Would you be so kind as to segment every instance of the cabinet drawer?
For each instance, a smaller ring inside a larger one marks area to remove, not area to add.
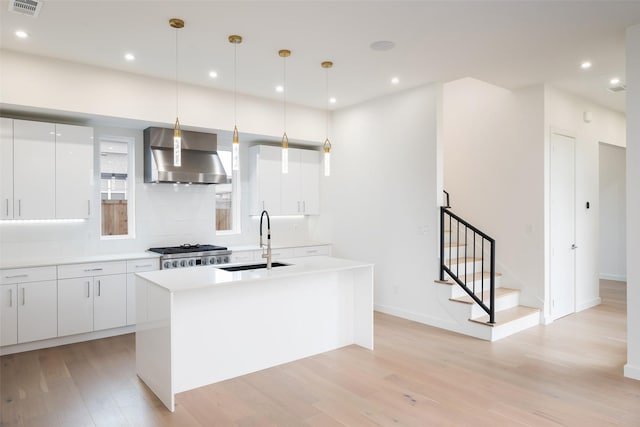
[[[24,283],[49,280],[56,280],[56,266],[47,266],[45,267],[23,268],[0,270],[0,284],[7,284]]]
[[[321,246],[316,246],[300,247],[294,248],[295,257],[311,256],[324,255],[330,255],[330,248],[326,244]]]
[[[256,254],[260,253],[256,251],[242,251],[240,252],[234,252],[231,254],[230,261],[232,263],[238,263],[249,262],[254,261],[259,256]]]
[[[127,273],[132,273],[157,270],[160,268],[159,259],[157,258],[147,258],[143,259],[128,260],[126,264],[126,269]]]
[[[127,266],[125,261],[115,261],[111,262],[88,263],[78,264],[58,265],[58,278],[60,279],[78,277],[85,277],[105,275],[120,274],[126,273],[126,268]]]
[[[294,249],[292,248],[279,248],[275,249],[272,249],[272,259],[290,258],[295,256],[294,253]]]

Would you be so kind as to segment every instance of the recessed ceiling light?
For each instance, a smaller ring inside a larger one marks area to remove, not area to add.
[[[29,34],[26,32],[22,30],[17,30],[15,33],[15,34],[18,38],[22,38],[23,39],[28,38]]]
[[[591,68],[592,64],[590,61],[584,61],[583,63],[582,61],[581,68],[583,69],[587,69]]]
[[[275,90],[278,92],[282,92],[284,91],[284,87],[280,85],[276,86]]]
[[[391,79],[391,83],[395,85],[399,84],[399,79],[398,77],[394,77],[392,78]]]
[[[215,71],[210,71],[209,73],[209,77],[212,78],[217,78],[218,76],[217,72]]]
[[[392,49],[395,47],[395,43],[393,41],[381,40],[380,41],[376,41],[370,44],[370,48],[375,51],[387,51]]]
[[[618,78],[613,78],[610,80],[610,84],[612,85],[616,85],[620,83],[620,79]]]
[[[331,97],[330,99],[329,97],[329,101],[331,104],[335,104],[337,101],[337,99],[335,97]]]
[[[135,56],[131,53],[126,53],[124,56],[124,57],[127,61],[131,61],[135,60]]]

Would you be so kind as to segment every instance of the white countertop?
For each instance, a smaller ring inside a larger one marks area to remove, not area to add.
[[[26,268],[48,266],[71,264],[100,262],[117,261],[121,261],[133,259],[159,258],[160,254],[149,252],[136,252],[134,253],[112,254],[104,254],[87,256],[49,257],[36,259],[16,260],[5,262],[3,259],[0,269]]]
[[[224,286],[242,282],[251,282],[324,272],[338,271],[370,266],[374,264],[324,256],[315,256],[275,260],[273,261],[289,264],[288,266],[274,267],[270,270],[263,269],[229,272],[214,266],[204,266],[154,271],[136,274],[171,292],[186,291],[215,286]]]

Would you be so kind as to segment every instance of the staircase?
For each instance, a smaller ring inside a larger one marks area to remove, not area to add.
[[[528,328],[539,324],[540,309],[519,305],[519,290],[501,286],[502,278],[500,273],[495,272],[495,241],[484,233],[450,211],[448,205],[441,208],[441,267],[440,280],[435,281],[443,305],[454,321],[448,329],[488,341],[495,341]],[[492,298],[491,291],[492,287],[494,291]]]

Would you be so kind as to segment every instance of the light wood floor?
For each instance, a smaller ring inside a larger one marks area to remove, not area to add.
[[[482,341],[381,314],[375,316],[375,352],[352,346],[178,395],[176,413],[169,413],[135,376],[134,336],[130,335],[1,357],[1,426],[391,426],[603,426],[607,425],[640,426],[640,382],[624,378],[622,373],[626,358],[625,283],[602,281],[603,305],[559,320],[548,326],[538,326],[495,343]]]

